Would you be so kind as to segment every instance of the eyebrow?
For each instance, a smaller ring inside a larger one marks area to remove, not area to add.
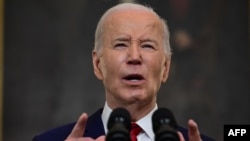
[[[146,39],[141,39],[140,40],[139,39],[140,43],[147,42],[152,42],[156,44],[157,46],[158,44],[159,43],[155,40],[150,38],[144,38]]]
[[[129,41],[132,39],[129,37],[128,37],[123,36],[119,37],[113,40],[116,41]],[[142,42],[153,42],[157,44],[158,44],[156,40],[150,38],[146,38],[144,39],[140,39],[137,41]]]
[[[130,41],[132,39],[130,37],[122,36],[120,37],[117,38],[113,40],[115,41]]]

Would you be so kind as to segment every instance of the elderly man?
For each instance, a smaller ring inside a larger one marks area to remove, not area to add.
[[[124,3],[113,7],[106,12],[99,21],[96,31],[95,38],[95,46],[92,55],[94,71],[97,78],[103,81],[105,92],[106,102],[103,109],[98,110],[97,112],[88,118],[87,114],[83,113],[80,117],[77,122],[53,129],[38,136],[33,139],[35,141],[45,141],[49,140],[58,141],[65,140],[69,141],[78,140],[80,141],[95,140],[103,141],[107,132],[107,124],[109,116],[113,109],[118,107],[122,107],[129,111],[132,121],[138,124],[142,130],[136,138],[140,141],[154,141],[154,135],[151,120],[153,112],[157,109],[157,94],[162,83],[166,82],[168,77],[171,59],[171,51],[169,43],[169,34],[167,26],[164,20],[162,19],[151,9],[142,5],[129,3]],[[210,140],[209,138],[200,135],[197,125],[193,120],[188,120],[188,132],[185,128],[178,127],[180,141],[189,140],[191,141]]]

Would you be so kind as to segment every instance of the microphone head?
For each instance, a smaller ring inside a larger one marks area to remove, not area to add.
[[[177,133],[177,124],[173,114],[172,113],[169,109],[165,108],[158,108],[154,113],[152,117],[153,130],[155,134],[155,141],[179,141],[179,137]]]
[[[113,110],[109,118],[108,124],[107,125],[109,130],[106,137],[106,141],[130,141],[130,135],[129,135],[131,119],[129,112],[126,109],[122,108],[118,108]]]
[[[158,108],[154,113],[152,117],[153,129],[153,130],[155,133],[157,129],[162,125],[169,125],[176,130],[177,128],[177,124],[173,114],[172,113],[169,109],[165,108]]]
[[[110,129],[112,128],[114,124],[118,123],[122,123],[129,131],[131,124],[130,126],[131,119],[130,114],[126,109],[122,108],[117,108],[113,110],[109,118],[108,125],[107,124],[109,130]]]

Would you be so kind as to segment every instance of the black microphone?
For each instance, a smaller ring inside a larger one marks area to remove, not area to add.
[[[172,113],[169,109],[165,108],[158,108],[154,113],[152,117],[153,130],[155,134],[155,141],[179,141],[179,137],[177,133],[177,124],[173,114]]]
[[[130,141],[130,133],[129,135],[131,119],[129,112],[126,109],[122,108],[117,108],[113,110],[109,118],[108,123],[108,132],[106,137],[106,141]]]

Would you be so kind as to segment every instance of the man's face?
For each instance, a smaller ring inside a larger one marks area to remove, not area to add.
[[[170,58],[166,57],[163,46],[163,28],[160,23],[159,18],[151,13],[143,11],[136,12],[130,11],[122,11],[113,13],[107,17],[104,25],[103,42],[100,53],[93,52],[93,62],[95,75],[102,80],[105,88],[106,95],[106,99],[110,107],[114,107],[118,105],[124,105],[138,102],[141,103],[145,103],[154,105],[156,101],[156,96],[162,82],[165,82],[168,76]]]

